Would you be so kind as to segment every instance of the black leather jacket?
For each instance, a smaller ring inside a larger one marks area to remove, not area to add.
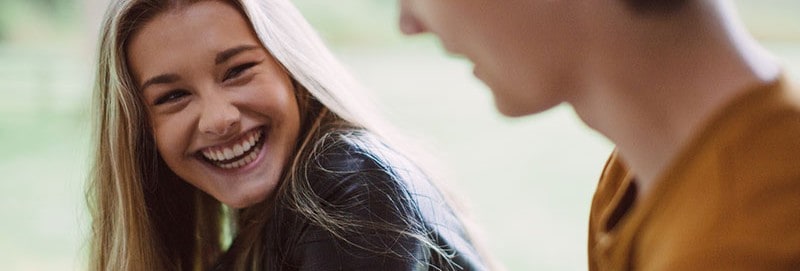
[[[316,160],[308,178],[312,191],[321,198],[323,208],[362,222],[387,222],[407,231],[421,233],[421,239],[378,228],[364,228],[357,230],[339,232],[339,237],[294,211],[279,207],[265,229],[267,234],[274,234],[277,240],[264,254],[264,266],[269,270],[427,270],[488,270],[466,232],[462,223],[455,215],[440,193],[423,173],[409,161],[383,144],[375,137],[363,132],[351,132],[332,135]],[[424,242],[429,241],[442,251],[436,251]]]

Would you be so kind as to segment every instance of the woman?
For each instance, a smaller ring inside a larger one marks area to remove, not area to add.
[[[96,118],[96,159],[91,177],[89,200],[94,217],[90,268],[97,270],[481,270],[487,268],[460,219],[426,175],[390,142],[382,132],[387,129],[356,99],[355,86],[288,0],[218,1],[115,0],[106,16],[101,39],[95,100]]]

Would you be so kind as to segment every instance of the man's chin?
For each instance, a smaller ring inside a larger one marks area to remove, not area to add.
[[[526,101],[515,99],[517,100],[506,100],[498,99],[495,95],[495,106],[500,114],[506,117],[515,118],[528,116],[537,114],[548,110],[558,105],[558,104],[537,105],[537,104],[526,103]]]

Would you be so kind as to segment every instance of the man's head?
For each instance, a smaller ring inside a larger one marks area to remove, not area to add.
[[[611,28],[617,18],[614,12],[632,16],[642,16],[676,9],[689,0],[601,0],[583,1],[549,0],[400,0],[400,28],[406,34],[411,35],[429,32],[437,36],[447,50],[470,59],[475,64],[474,73],[492,89],[498,110],[506,116],[523,116],[543,111],[568,100],[569,95],[588,80],[584,76],[585,61],[589,58],[593,46],[601,32]]]

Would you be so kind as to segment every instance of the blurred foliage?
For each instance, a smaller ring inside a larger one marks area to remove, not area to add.
[[[64,35],[75,32],[77,24],[77,18],[80,16],[78,6],[81,0],[0,0],[0,35],[0,42],[16,42],[52,40],[65,37]]]
[[[368,1],[354,0],[329,1],[311,0],[293,0],[295,4],[305,17],[326,40],[335,45],[347,44],[352,45],[373,45],[386,44],[397,40],[400,36],[395,26],[397,14],[396,6],[398,0],[372,0]]]
[[[760,40],[787,41],[800,42],[800,1],[796,0],[735,0],[738,11],[748,29]]]

